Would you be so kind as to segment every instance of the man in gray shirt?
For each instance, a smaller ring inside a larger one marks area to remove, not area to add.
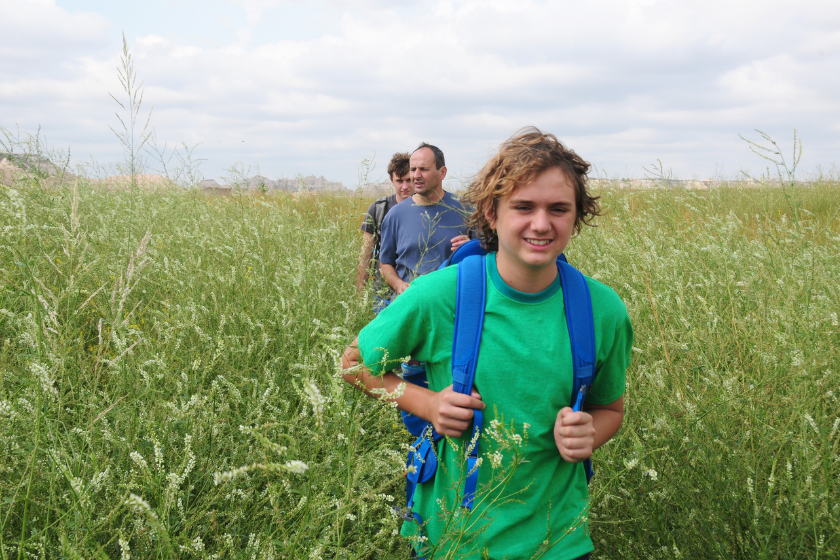
[[[380,198],[370,205],[364,220],[361,226],[364,236],[356,278],[357,289],[361,294],[373,274],[374,306],[374,312],[378,312],[390,302],[391,290],[381,279],[379,257],[381,241],[381,231],[383,220],[392,208],[413,194],[413,184],[409,176],[409,161],[410,157],[408,153],[395,153],[392,158],[387,169],[390,181],[394,189],[394,194]]]
[[[436,269],[461,245],[469,239],[466,221],[470,213],[461,203],[458,197],[443,190],[443,180],[447,173],[443,152],[438,148],[423,142],[411,155],[409,172],[414,188],[414,194],[404,202],[394,207],[385,218],[382,225],[382,237],[380,257],[380,269],[383,278],[398,295],[407,289],[413,279]]]

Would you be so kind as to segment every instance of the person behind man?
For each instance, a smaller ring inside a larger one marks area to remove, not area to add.
[[[379,268],[379,256],[382,222],[391,209],[413,194],[413,185],[409,175],[409,168],[410,156],[405,152],[399,152],[394,154],[387,169],[390,181],[394,189],[394,194],[380,198],[370,205],[364,220],[361,226],[364,236],[356,278],[356,289],[361,293],[364,289],[373,272],[373,286],[376,299],[374,306],[374,311],[379,311],[383,307],[383,303],[391,301],[389,295],[382,296],[383,288],[390,294],[390,289],[382,280]]]
[[[380,270],[383,278],[397,295],[401,294],[415,278],[436,269],[461,245],[469,239],[466,218],[470,213],[461,203],[458,197],[443,190],[443,180],[447,173],[443,152],[437,147],[423,142],[410,156],[410,177],[413,183],[414,193],[408,201],[393,208],[382,222],[382,237],[380,259]]]

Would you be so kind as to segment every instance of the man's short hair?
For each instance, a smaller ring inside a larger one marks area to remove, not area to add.
[[[583,224],[592,225],[593,218],[603,214],[597,200],[601,197],[591,195],[586,188],[590,165],[573,151],[565,147],[554,135],[545,133],[534,127],[527,127],[517,132],[500,146],[497,154],[491,158],[472,181],[462,199],[474,206],[475,210],[469,223],[477,232],[485,248],[489,250],[498,250],[498,238],[486,216],[488,211],[495,211],[499,200],[510,197],[516,189],[529,183],[545,170],[555,167],[559,167],[576,190],[576,217],[574,228],[578,234]]]
[[[423,141],[412,153],[412,154],[419,150],[423,148],[427,148],[431,149],[434,155],[436,168],[438,170],[445,166],[445,160],[443,152],[437,147],[429,144]]]
[[[388,166],[387,171],[389,175],[389,179],[399,178],[408,174],[410,166],[410,155],[406,152],[399,152],[394,154]]]

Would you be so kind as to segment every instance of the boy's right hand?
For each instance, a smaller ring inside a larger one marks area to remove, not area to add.
[[[470,428],[474,414],[473,409],[484,410],[486,405],[482,402],[480,394],[473,388],[470,396],[454,392],[452,384],[442,391],[435,393],[430,404],[430,420],[439,434],[452,437],[460,437],[464,431]]]

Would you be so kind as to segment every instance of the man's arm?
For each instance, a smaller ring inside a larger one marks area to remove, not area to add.
[[[405,291],[409,287],[409,283],[403,281],[398,275],[394,266],[380,262],[380,272],[383,278],[386,282],[396,293],[398,295]]]
[[[364,236],[356,278],[356,284],[357,290],[360,294],[362,292],[369,278],[370,264],[372,259],[375,241],[374,236],[370,233],[364,231]]]
[[[565,407],[558,412],[554,430],[555,441],[562,458],[569,462],[580,462],[590,457],[595,449],[603,445],[615,435],[623,422],[624,410],[623,396],[612,403],[604,405],[588,405],[585,411],[573,412],[571,407]]]
[[[431,422],[439,434],[458,437],[469,428],[474,415],[473,409],[484,409],[485,405],[474,388],[470,396],[455,392],[451,385],[439,393],[404,381],[392,373],[386,373],[381,376],[373,376],[361,362],[361,357],[358,347],[358,337],[347,349],[342,356],[343,379],[361,390],[370,396],[387,400],[395,401],[400,409]],[[400,385],[406,386],[400,391]],[[395,398],[401,391],[401,395]]]

